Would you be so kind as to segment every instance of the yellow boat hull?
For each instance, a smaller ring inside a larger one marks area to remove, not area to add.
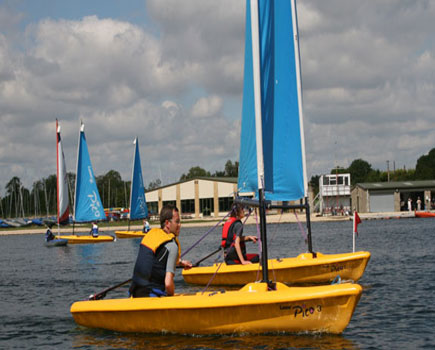
[[[356,253],[332,254],[325,254],[317,253],[317,257],[313,258],[312,254],[308,253],[300,254],[297,258],[269,259],[268,263],[269,269],[269,276],[274,280],[288,284],[311,284],[330,283],[339,275],[341,279],[346,280],[358,281],[362,276],[370,258],[370,252],[354,252]],[[219,264],[215,264],[211,266],[197,267],[187,270],[183,270],[182,274],[184,279],[188,283],[202,285],[207,285],[210,281],[210,285],[243,285],[260,279],[262,275],[260,264],[240,265],[229,265],[222,263],[219,268]]]
[[[167,332],[181,334],[217,334],[287,332],[312,332],[341,333],[349,323],[362,292],[362,286],[350,283],[308,287],[289,287],[278,282],[276,290],[268,292],[266,283],[251,283],[236,291],[210,292],[159,298],[137,298],[85,301],[74,302],[70,310],[76,323],[91,328],[100,328],[122,332],[141,332],[154,333]]]
[[[131,238],[144,237],[145,235],[146,234],[141,231],[115,231],[116,236],[119,238]]]
[[[110,242],[114,241],[114,237],[109,235],[100,235],[97,237],[93,237],[90,235],[62,235],[60,236],[56,236],[56,239],[64,239],[68,240],[68,244],[79,244],[98,243]]]

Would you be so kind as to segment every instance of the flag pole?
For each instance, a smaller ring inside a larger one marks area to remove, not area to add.
[[[361,224],[361,220],[359,216],[358,215],[357,211],[355,210],[353,214],[353,252],[355,252],[355,246],[356,234],[358,234],[358,230],[357,227],[360,222]]]
[[[355,235],[356,219],[356,215],[355,213],[357,212],[354,212],[353,223],[353,253],[355,253],[355,240],[356,242]]]

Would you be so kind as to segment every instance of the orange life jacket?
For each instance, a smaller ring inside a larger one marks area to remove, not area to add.
[[[230,247],[234,245],[235,237],[236,239],[236,235],[234,232],[232,237],[228,237],[228,235],[230,228],[236,221],[240,221],[240,220],[234,217],[230,217],[225,223],[222,230],[222,236],[221,247],[225,248],[225,249]]]

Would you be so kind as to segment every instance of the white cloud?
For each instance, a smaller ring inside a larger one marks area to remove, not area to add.
[[[127,180],[131,173],[132,140],[138,135],[146,184],[162,175],[164,181],[175,181],[192,166],[198,165],[211,171],[223,169],[226,159],[237,160],[240,131],[240,111],[243,77],[245,0],[214,0],[148,0],[146,4],[150,23],[143,27],[114,18],[101,18],[93,13],[76,20],[44,17],[44,20],[32,22],[22,31],[20,21],[32,15],[0,7],[0,192],[13,175],[19,176],[28,187],[32,182],[55,172],[54,119],[60,119],[68,171],[74,171],[79,120],[84,119],[92,162],[97,176],[115,168]],[[397,166],[414,167],[418,157],[433,147],[435,98],[434,2],[333,0],[327,1],[304,0],[298,2],[308,168],[310,174],[329,172],[335,165],[348,166],[353,159],[364,158],[376,168],[385,168],[386,160],[395,161]]]
[[[194,105],[191,112],[192,116],[196,118],[209,117],[215,116],[222,108],[223,102],[219,96],[214,95],[206,98],[200,98]]]

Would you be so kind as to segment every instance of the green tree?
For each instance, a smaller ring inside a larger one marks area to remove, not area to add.
[[[371,164],[370,164],[366,161],[362,159],[355,159],[351,164],[348,169],[348,171],[351,175],[351,183],[354,184],[363,182],[367,181],[367,179],[369,175],[372,170]]]
[[[228,160],[225,165],[225,176],[228,177],[238,177],[238,174],[239,162],[235,160],[234,165],[231,160]]]
[[[214,174],[211,176],[216,177],[225,177],[225,171],[222,171],[216,170]]]
[[[22,203],[21,202],[20,190],[22,185],[21,182],[20,178],[16,176],[14,176],[7,184],[5,187],[8,199],[9,205],[9,216],[12,217],[16,217],[20,215],[20,211]]]
[[[396,169],[394,172],[390,173],[390,181],[411,181],[416,179],[415,174],[415,169]]]
[[[128,207],[129,190],[118,172],[114,170],[109,170],[105,175],[99,176],[96,179],[97,184],[98,188],[104,207],[108,208],[113,207]]]
[[[331,174],[339,174],[348,173],[349,170],[347,168],[343,168],[343,167],[338,166],[334,168],[333,168],[330,173]]]
[[[161,181],[160,179],[156,179],[156,180],[150,182],[148,186],[147,190],[152,190],[161,186]]]
[[[320,176],[318,175],[313,175],[310,180],[310,182],[309,182],[313,190],[314,196],[316,196],[319,191],[319,184]]]
[[[202,168],[198,166],[197,166],[189,169],[189,172],[186,174],[184,174],[180,177],[180,181],[183,181],[198,177],[209,177],[211,176],[210,172],[209,172]]]
[[[418,180],[428,180],[435,179],[435,148],[434,148],[426,155],[424,155],[419,158],[418,158],[415,171],[415,178]]]
[[[20,178],[16,176],[14,176],[7,184],[5,187],[6,190],[8,194],[10,194],[18,192],[22,185],[21,182]]]

